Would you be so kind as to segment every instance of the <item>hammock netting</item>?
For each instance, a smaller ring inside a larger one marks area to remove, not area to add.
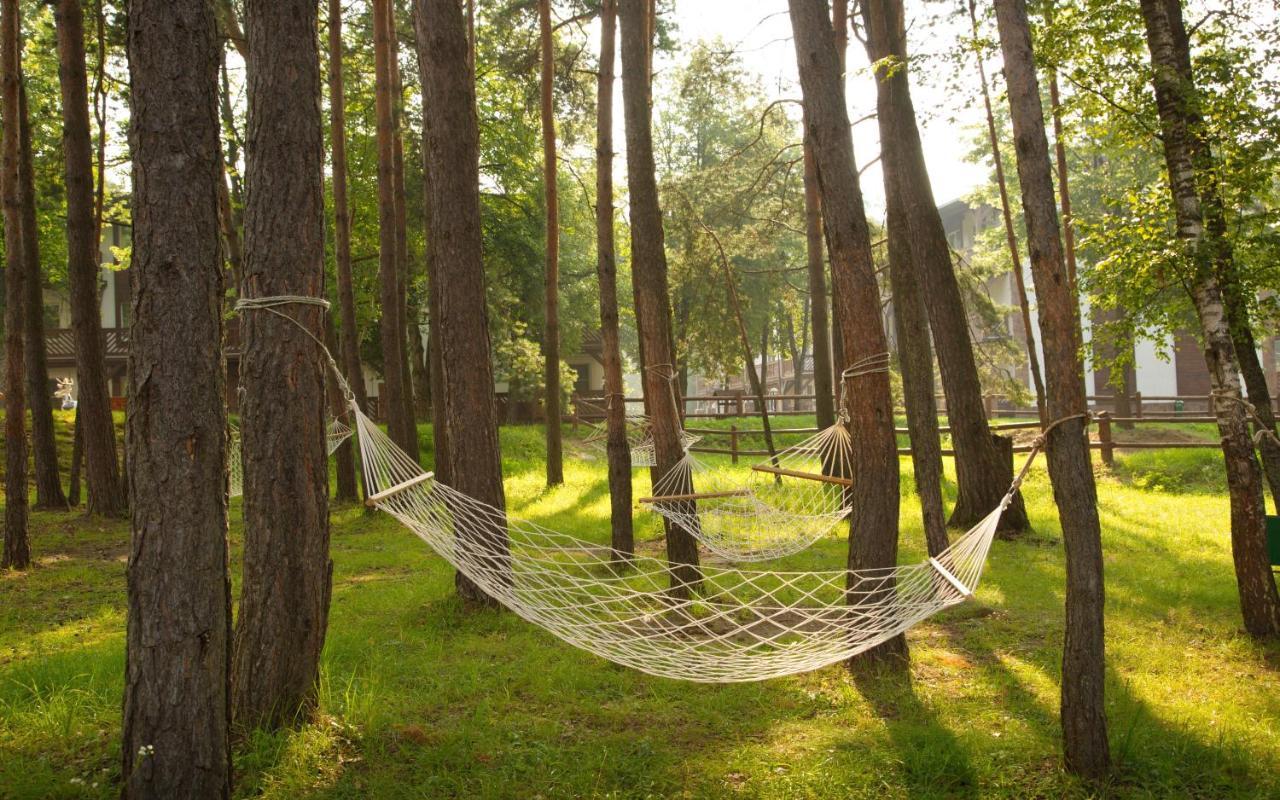
[[[519,518],[436,481],[361,412],[335,361],[319,339],[312,335],[333,371],[354,419],[369,504],[395,517],[484,592],[517,614],[570,644],[614,662],[657,676],[711,683],[754,681],[809,671],[850,658],[905,632],[917,623],[971,596],[980,578],[998,523],[1030,465],[1025,466],[997,508],[938,555],[924,562],[879,569],[818,571],[765,571],[703,565],[696,580],[688,567],[645,556],[626,558],[609,548]],[[835,522],[845,514],[843,484],[811,477],[839,478],[846,475],[828,453],[842,449],[838,432],[826,431],[791,452],[769,462],[771,479],[790,477],[783,470],[809,475],[801,480],[838,487],[840,498],[796,509],[834,506]],[[295,303],[328,306],[318,298],[283,296],[239,301],[237,309],[257,308],[292,320],[273,307]],[[749,491],[756,501],[774,497],[774,507],[787,505],[760,484]],[[236,481],[240,463],[238,437],[232,437],[231,480]],[[715,509],[709,504],[686,519],[701,528]],[[330,427],[330,450],[350,434]],[[763,527],[777,522],[761,511],[754,524]],[[736,530],[744,533],[749,515],[743,514]],[[679,485],[689,495],[689,475]]]
[[[627,411],[626,416],[626,431],[632,467],[652,467],[656,465],[655,451],[650,419],[642,413]],[[591,431],[583,441],[599,452],[604,453],[607,445],[608,433],[608,424],[606,419],[591,425]],[[686,450],[700,440],[698,436],[682,430],[680,434],[682,447]],[[607,415],[607,409],[579,400],[579,404],[587,406],[602,415]]]
[[[777,559],[804,550],[834,529],[848,515],[852,469],[851,440],[844,417],[838,423],[752,467],[747,478],[732,470],[703,463],[687,450],[684,458],[653,485],[653,497],[643,499],[643,505],[690,532],[709,550],[732,561],[757,561]]]
[[[398,519],[473,583],[520,617],[538,625],[568,643],[609,660],[654,675],[699,682],[755,681],[807,671],[843,660],[881,644],[941,610],[966,600],[978,583],[1000,516],[1013,494],[939,556],[925,562],[883,569],[784,572],[703,566],[701,584],[681,583],[681,571],[663,560],[641,556],[625,561],[613,550],[516,517],[440,483],[401,450],[373,422],[353,407],[370,504]]]

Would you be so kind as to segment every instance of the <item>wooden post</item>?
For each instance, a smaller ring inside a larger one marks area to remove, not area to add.
[[[1139,391],[1135,391],[1133,395],[1133,399],[1134,415],[1139,419],[1143,417],[1143,406],[1142,393]]]
[[[736,425],[731,425],[730,432],[731,455],[732,463],[737,464],[738,462],[738,430]],[[741,402],[741,396],[739,396],[739,402]]]
[[[1102,411],[1097,414],[1098,432],[1101,445],[1101,458],[1104,465],[1110,468],[1114,466],[1114,446],[1112,437],[1111,414],[1106,411]]]
[[[741,417],[745,415],[744,400],[744,395],[741,391],[737,391],[735,396],[736,400],[736,416]]]
[[[995,396],[988,394],[983,396],[984,409],[988,420],[992,419],[994,415],[995,405]]]

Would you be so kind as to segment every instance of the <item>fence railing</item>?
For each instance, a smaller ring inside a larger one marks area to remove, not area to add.
[[[1202,416],[1212,413],[1211,395],[1146,395],[1136,392],[1131,395],[1088,395],[1086,400],[1094,411],[1105,410],[1113,414],[1123,413],[1126,419],[1181,419],[1191,416]],[[755,396],[744,391],[735,391],[729,394],[690,395],[683,398],[686,419],[723,419],[737,417],[756,417],[760,415],[759,402]],[[813,413],[816,396],[812,394],[776,394],[765,397],[765,404],[771,416],[801,416]],[[1036,408],[1011,404],[1005,395],[989,394],[984,396],[984,403],[988,417],[1034,417],[1039,415]],[[569,420],[597,421],[603,418],[603,398],[596,396],[575,396],[572,406],[575,410]],[[941,394],[937,396],[939,413],[946,413],[945,396]],[[625,404],[643,404],[643,397],[626,397]],[[1271,399],[1276,412],[1280,415],[1280,396]]]
[[[1151,415],[1118,417],[1105,410],[1095,412],[1096,438],[1091,439],[1090,448],[1100,452],[1102,462],[1108,466],[1114,466],[1116,450],[1184,449],[1217,449],[1221,446],[1217,440],[1151,441],[1117,439],[1114,432],[1118,426],[1133,427],[1147,425],[1211,424],[1217,422],[1213,416],[1186,414],[1168,417]],[[690,448],[693,452],[718,455],[728,455],[735,464],[743,457],[763,457],[771,455],[768,450],[744,447],[744,440],[764,436],[763,428],[742,427],[732,423],[727,429],[695,426],[686,426],[685,431],[702,436],[702,442]],[[1036,420],[993,423],[989,428],[995,432],[1040,429],[1040,422]],[[820,431],[814,427],[775,427],[770,429],[774,436],[811,436]],[[1027,453],[1033,448],[1030,444],[1015,445],[1011,448],[1013,453]],[[895,427],[895,434],[906,435],[910,432],[904,427]],[[911,448],[898,448],[898,455],[911,455]],[[943,456],[954,456],[954,449],[942,449]],[[940,433],[950,433],[950,427],[944,425],[939,428]],[[572,422],[586,421],[580,417],[572,417]]]

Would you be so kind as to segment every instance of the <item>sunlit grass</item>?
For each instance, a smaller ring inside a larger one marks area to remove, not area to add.
[[[977,599],[913,629],[911,681],[883,677],[854,680],[840,667],[762,684],[703,686],[647,677],[573,649],[508,613],[467,611],[454,597],[452,572],[413,535],[389,518],[342,506],[333,511],[334,594],[316,721],[291,731],[253,734],[237,747],[237,795],[279,798],[845,797],[1088,796],[1090,792],[1061,771],[1057,714],[1064,575],[1060,534],[1043,466],[1034,470],[1025,492],[1035,531],[1018,542],[996,542]],[[1280,795],[1280,647],[1258,645],[1241,633],[1218,456],[1212,451],[1120,452],[1115,472],[1098,471],[1108,597],[1108,715],[1117,770],[1107,795],[1265,798]],[[118,795],[127,524],[83,521],[78,514],[40,512],[33,516],[33,547],[41,565],[27,574],[0,575],[0,797],[112,797]],[[510,512],[595,543],[609,541],[609,501],[602,457],[574,438],[567,442],[566,485],[546,489],[540,428],[520,427],[501,432]],[[845,563],[845,541],[834,535],[783,562],[790,569],[834,569]],[[901,558],[914,561],[924,553],[917,507],[904,487]],[[637,537],[650,552],[661,553],[657,521],[638,514]],[[238,571],[241,535],[239,500],[232,505],[233,567]],[[649,490],[648,470],[635,471],[636,494]],[[721,458],[715,468],[747,474]]]

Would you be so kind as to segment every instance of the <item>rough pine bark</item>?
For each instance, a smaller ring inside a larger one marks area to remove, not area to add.
[[[1069,279],[1074,293],[1077,283],[1077,264],[1074,221],[1070,191],[1069,174],[1067,162],[1062,109],[1056,68],[1051,63],[1046,70],[1049,84],[1050,101],[1054,138],[1055,163],[1060,202],[1062,235],[1065,261]],[[1053,23],[1054,5],[1053,0],[1046,0],[1044,11],[1046,25],[1050,27]]]
[[[415,26],[424,105],[433,111],[426,116],[424,128],[424,161],[430,178],[427,185],[428,257],[435,277],[442,393],[433,399],[440,403],[448,432],[448,470],[452,487],[501,511],[505,506],[494,396],[491,348],[486,311],[479,187],[479,145],[474,76],[468,62],[467,29],[460,4],[455,0],[415,0]],[[504,522],[496,522],[486,529],[468,535],[486,537],[485,551],[493,555],[495,569],[505,569],[507,534]],[[492,605],[496,602],[460,572],[454,582],[461,597],[471,603]]]
[[[1266,545],[1262,476],[1250,437],[1249,420],[1243,402],[1239,361],[1231,329],[1230,311],[1224,293],[1221,264],[1226,242],[1206,225],[1206,211],[1214,205],[1215,197],[1201,197],[1205,171],[1211,168],[1210,153],[1196,144],[1201,135],[1195,92],[1185,51],[1185,31],[1180,4],[1166,0],[1142,0],[1141,5],[1153,69],[1153,77],[1167,169],[1178,233],[1191,272],[1186,281],[1200,323],[1206,360],[1215,397],[1214,410],[1221,436],[1230,499],[1232,551],[1245,627],[1254,638],[1280,637],[1280,596],[1270,569]]]
[[[433,440],[433,462],[437,479],[446,484],[450,483],[449,436],[448,423],[444,411],[443,397],[444,393],[444,370],[440,353],[439,306],[440,287],[437,273],[431,261],[430,247],[426,254],[426,268],[428,280],[428,325],[427,364],[430,387]],[[427,231],[432,229],[429,207],[425,206]],[[430,185],[430,179],[424,175],[424,188]]]
[[[340,329],[339,341],[340,358],[344,375],[362,411],[367,413],[368,403],[359,353],[359,334],[356,319],[351,252],[351,217],[348,201],[344,79],[343,74],[342,15],[342,0],[328,0],[329,95],[332,187],[335,223],[335,253]],[[351,438],[335,453],[340,463],[346,462],[355,463],[355,447]]]
[[[1035,338],[1031,322],[1030,306],[1025,284],[1016,231],[1009,199],[1003,161],[987,79],[981,51],[975,45],[975,60],[980,81],[986,117],[988,140],[991,149],[1000,201],[1011,271],[1014,276],[1024,334],[1024,342],[1036,397],[1037,408],[1042,425],[1047,422],[1043,380]],[[981,40],[975,0],[969,0],[968,7],[975,43]]]
[[[31,411],[32,427],[31,437],[33,454],[37,509],[66,509],[67,500],[61,485],[46,354],[42,270],[40,259],[35,201],[34,177],[28,109],[25,86],[20,83],[20,142],[21,150],[19,167],[22,214],[22,235],[24,270],[24,353],[27,382],[27,400]]]
[[[918,231],[914,230],[910,208],[911,192],[917,188],[904,178],[909,172],[901,127],[905,116],[914,127],[914,116],[905,64],[906,46],[902,0],[864,0],[861,6],[869,58],[876,65],[877,113],[881,144],[881,165],[885,183],[889,271],[894,304],[894,319],[916,490],[921,506],[926,543],[931,556],[942,552],[948,545],[941,486],[943,470],[931,344],[927,334],[928,320],[919,268],[913,246]]]
[[[839,318],[846,357],[852,364],[887,353],[869,231],[853,155],[853,149],[836,44],[823,0],[788,0],[808,128],[805,135],[812,143],[832,264],[833,284],[841,311]],[[848,566],[851,570],[894,567],[898,556],[899,477],[892,402],[888,371],[875,371],[845,380],[843,398],[851,420],[853,477]],[[853,659],[854,667],[888,664],[905,666],[907,654],[905,637],[899,636]]]
[[[888,108],[893,117],[878,120],[882,130],[889,130],[901,157],[897,177],[901,184],[914,261],[921,282],[941,374],[954,451],[957,477],[957,499],[948,524],[966,529],[985,517],[1002,499],[1013,477],[1007,441],[1002,442],[989,428],[970,333],[970,329],[943,224],[934,201],[910,93],[904,37],[892,37],[883,53],[897,62],[897,68],[889,79],[895,100]],[[1026,529],[1028,522],[1020,494],[1001,518],[1000,530],[1007,533]]]
[[[426,308],[430,305],[425,291],[420,294],[415,293],[409,304],[409,319],[412,320],[409,330],[408,352],[410,365],[411,391],[413,400],[415,424],[417,419],[430,419],[432,394],[430,384],[429,356],[422,331],[427,319]]]
[[[392,1],[386,19],[389,46],[388,61],[394,122],[392,139],[393,189],[396,241],[398,309],[399,318],[404,325],[404,335],[401,366],[403,394],[405,436],[412,441],[414,458],[419,455],[412,364],[415,351],[411,338],[420,336],[419,319],[410,315],[411,308],[409,304],[410,268],[407,243],[407,223],[403,136],[403,89],[399,60],[399,41],[395,16],[396,8]]]
[[[381,312],[379,327],[382,348],[384,387],[379,399],[380,408],[393,441],[413,457],[417,458],[416,431],[410,431],[405,415],[407,388],[404,384],[405,328],[400,313],[400,283],[395,198],[394,142],[395,116],[392,93],[390,25],[390,0],[372,0],[374,34],[376,138],[378,159],[379,293]]]
[[[335,494],[334,499],[340,502],[351,502],[357,499],[356,476],[356,468],[353,450],[353,440],[357,439],[353,430],[353,434],[343,441],[334,452],[336,462],[335,471]],[[345,417],[347,422],[355,422],[347,415],[349,411],[347,401],[333,369],[325,369],[326,391],[329,403],[329,410],[339,421]],[[339,351],[337,333],[331,315],[325,315],[325,343],[330,352]]]
[[[229,679],[231,624],[227,499],[227,427],[222,352],[224,279],[216,185],[222,180],[216,79],[221,44],[213,10],[206,0],[131,0],[127,36],[130,71],[134,231],[131,276],[135,309],[130,338],[127,446],[132,503],[128,583],[127,645],[122,748],[123,798],[229,798],[231,782]]]
[[[1004,62],[1031,265],[1038,302],[1040,331],[1044,342],[1048,416],[1052,420],[1047,439],[1047,461],[1062,529],[1066,561],[1066,619],[1062,669],[1061,714],[1065,762],[1069,771],[1095,781],[1106,776],[1110,762],[1105,712],[1104,603],[1103,562],[1096,491],[1084,419],[1087,408],[1081,352],[1081,326],[1074,288],[1063,257],[1040,91],[1024,0],[996,0],[995,7]]]
[[[831,341],[834,388],[834,401],[837,406],[841,404],[844,385],[841,373],[849,363],[844,350],[843,338],[839,332],[842,328],[842,321],[840,315],[841,302],[838,296],[839,289],[833,275],[830,286],[831,317],[832,335]],[[849,0],[833,0],[831,6],[831,23],[837,51],[841,87],[843,92],[846,83],[846,74],[849,31]]]
[[[83,459],[83,431],[79,423],[79,412],[78,407],[75,412],[73,424],[73,440],[67,497],[69,506],[74,508],[79,505],[81,494],[81,471]]]
[[[550,0],[539,0],[540,68],[540,110],[543,147],[543,175],[545,210],[545,268],[544,272],[545,308],[543,339],[545,424],[547,457],[546,464],[547,486],[555,486],[564,483],[561,419],[560,345],[559,322],[559,208],[557,178],[557,148],[554,112],[554,58]]]
[[[806,234],[807,275],[812,310],[811,317],[813,348],[813,371],[816,423],[818,428],[825,429],[835,424],[832,359],[832,344],[826,274],[826,254],[817,177],[811,144],[806,136],[803,150]]]
[[[631,455],[628,441],[620,343],[614,223],[613,184],[613,108],[617,29],[617,0],[603,0],[601,8],[601,44],[597,91],[596,164],[597,190],[596,204],[597,270],[599,289],[607,436],[606,449],[611,508],[611,546],[620,557],[629,558],[634,555],[634,533],[632,511]]]
[[[128,504],[118,468],[115,431],[105,370],[105,347],[100,315],[98,238],[94,215],[92,155],[84,45],[83,12],[80,0],[59,0],[55,10],[63,122],[64,180],[66,187],[67,219],[68,279],[76,353],[79,420],[84,429],[84,471],[87,488],[87,513],[114,516],[124,514]]]
[[[680,415],[672,381],[676,370],[663,226],[656,181],[652,138],[651,79],[649,68],[649,38],[651,26],[645,0],[619,0],[619,13],[628,187],[631,218],[632,283],[640,345],[644,360],[643,387],[655,448],[655,464],[650,473],[655,483],[683,458]],[[671,594],[682,599],[700,590],[702,578],[697,542],[689,531],[664,519],[667,555],[671,568]],[[684,486],[684,491],[691,492],[693,486]]]
[[[20,41],[19,0],[3,0],[0,10],[0,104],[3,112],[2,151],[0,158],[0,192],[3,206],[6,261],[5,286],[5,377],[4,384],[6,445],[5,480],[4,548],[0,568],[28,568],[31,559],[28,524],[27,455],[25,428],[24,317],[24,279],[20,164],[21,158],[20,129]]]
[[[314,709],[321,652],[327,628],[332,566],[329,555],[328,464],[325,443],[325,360],[317,341],[324,338],[324,311],[319,306],[295,303],[269,311],[251,310],[242,313],[241,409],[245,534],[242,587],[233,653],[232,698],[237,728],[276,727],[294,722]],[[316,0],[249,0],[245,7],[245,27],[251,59],[248,63],[244,294],[247,299],[286,295],[319,298],[324,296],[323,154]]]

